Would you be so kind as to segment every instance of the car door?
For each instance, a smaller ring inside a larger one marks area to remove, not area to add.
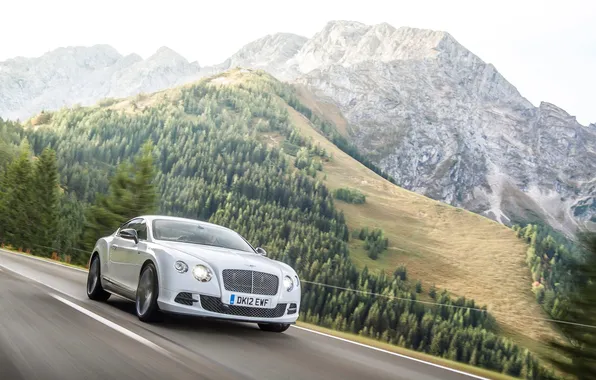
[[[122,271],[124,279],[124,285],[135,291],[138,285],[141,267],[149,255],[147,251],[148,246],[147,241],[148,232],[147,231],[147,223],[145,219],[141,218],[134,219],[128,227],[136,230],[139,240],[137,244],[131,240],[121,247],[123,254]]]
[[[131,282],[128,274],[131,263],[131,257],[133,253],[135,253],[137,245],[133,240],[123,238],[119,235],[121,230],[130,228],[139,223],[140,219],[136,218],[122,225],[113,239],[109,251],[109,266],[110,278],[117,286],[122,287],[127,291],[135,291],[136,285],[131,287]]]

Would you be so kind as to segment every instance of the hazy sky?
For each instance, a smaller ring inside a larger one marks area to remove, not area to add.
[[[306,0],[282,1],[219,1],[183,0],[152,1],[130,0],[51,0],[3,0],[0,6],[0,61],[16,56],[38,56],[57,47],[75,45],[111,44],[122,54],[135,52],[146,58],[164,44],[192,61],[198,60],[201,65],[220,63],[245,44],[264,35],[279,32],[289,32],[311,37],[330,20],[352,20],[370,24],[386,22],[396,27],[406,26],[448,31],[461,43],[485,61],[491,63],[535,105],[544,100],[562,107],[585,125],[596,121],[596,1],[557,0],[475,1],[441,0],[344,1]]]

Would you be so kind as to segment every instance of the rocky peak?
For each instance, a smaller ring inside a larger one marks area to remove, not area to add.
[[[303,46],[308,39],[305,37],[288,33],[276,33],[278,34],[269,35],[254,41],[246,45],[222,64],[226,69],[237,67],[247,67],[263,69],[269,71],[275,72],[280,76],[284,76],[283,74],[287,61],[295,55]]]
[[[112,65],[117,61],[122,58],[121,54],[111,46],[103,44],[100,44],[89,47],[77,46],[56,49],[35,60],[40,63],[63,65],[72,65],[91,70],[102,68]]]
[[[570,119],[575,119],[575,117],[571,116],[568,112],[557,106],[551,103],[545,101],[541,101],[538,108],[539,112],[543,113],[556,115],[561,118],[564,119],[569,119],[570,122],[572,120]]]
[[[162,46],[152,55],[145,60],[144,63],[147,66],[183,66],[189,64],[188,60],[173,50],[165,46]]]
[[[388,62],[400,60],[420,60],[437,57],[442,48],[445,50],[456,47],[454,39],[449,34],[439,31],[406,27],[401,27],[397,29],[386,23],[369,26],[358,22],[344,21],[334,21],[328,23],[323,30],[315,35],[312,39],[305,43],[302,49],[290,63],[297,65],[300,72],[305,73],[333,65],[341,65],[347,67],[367,61],[382,62]]]

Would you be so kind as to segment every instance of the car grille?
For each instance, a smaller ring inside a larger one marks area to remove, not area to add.
[[[200,295],[201,305],[205,310],[212,312],[223,314],[247,317],[266,318],[277,318],[283,316],[285,312],[287,304],[285,303],[280,303],[273,309],[249,307],[223,304],[219,297]]]
[[[252,294],[269,295],[273,295],[277,294],[279,283],[279,278],[274,275],[266,273],[248,270],[226,269],[222,271],[223,280],[225,289],[229,291]]]

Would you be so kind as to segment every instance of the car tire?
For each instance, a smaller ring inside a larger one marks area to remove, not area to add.
[[[103,289],[101,282],[101,269],[100,260],[98,255],[94,255],[90,264],[88,273],[87,284],[87,295],[89,299],[104,302],[108,300],[111,294]]]
[[[265,324],[263,323],[259,323],[258,325],[261,330],[269,332],[274,332],[281,333],[286,331],[290,326],[290,324],[278,323],[269,323]]]
[[[154,322],[160,319],[160,311],[157,302],[159,288],[158,283],[157,271],[153,263],[148,263],[142,270],[140,275],[135,298],[135,311],[140,321],[147,322]]]

